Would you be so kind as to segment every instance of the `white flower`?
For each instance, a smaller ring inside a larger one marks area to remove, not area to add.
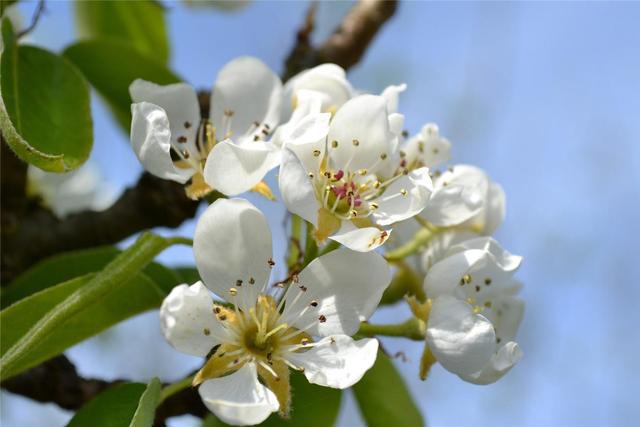
[[[321,113],[321,98],[316,91],[299,90],[298,95],[298,105],[287,123],[277,127],[271,139],[267,142],[262,142],[259,147],[253,142],[245,143],[244,148],[228,141],[224,141],[214,147],[210,160],[205,168],[205,179],[221,192],[227,195],[236,195],[248,190],[262,180],[267,172],[280,164],[282,149],[289,148],[296,150],[304,148],[308,151],[312,151],[324,142],[329,129],[330,113]],[[269,152],[268,162],[263,161],[258,157],[258,148]],[[257,161],[263,167],[252,167]]]
[[[354,96],[354,91],[346,76],[345,70],[336,64],[326,63],[304,71],[291,78],[284,86],[284,99],[282,112],[284,121],[287,121],[292,111],[296,109],[300,101],[299,96],[301,90],[314,91],[320,96],[321,106],[321,111],[333,113]]]
[[[329,238],[357,251],[370,251],[384,243],[391,231],[381,228],[417,215],[425,207],[431,193],[431,183],[427,168],[421,168],[410,172],[396,163],[397,136],[391,129],[386,97],[362,94],[346,102],[335,114],[330,124],[326,142],[309,146],[296,146],[294,140],[284,152],[279,177],[279,185],[283,200],[289,211],[302,217],[316,227],[316,238],[320,241]]]
[[[215,155],[209,155],[214,147],[216,152],[232,155],[237,152],[249,152],[251,161],[243,164],[245,174],[264,176],[263,170],[268,170],[278,163],[277,150],[264,140],[277,125],[279,121],[282,86],[279,78],[258,59],[250,57],[240,57],[225,65],[218,75],[211,94],[210,116],[208,120],[201,120],[197,94],[191,86],[181,83],[162,86],[141,80],[134,81],[129,88],[133,102],[132,114],[131,142],[137,156],[147,171],[159,177],[185,183],[191,178],[192,182],[187,191],[192,198],[202,197],[215,187],[220,174],[233,183],[235,170],[215,161]],[[248,186],[245,191],[258,184],[259,180],[254,183],[237,182],[237,186]]]
[[[117,195],[115,188],[104,182],[97,167],[91,163],[85,163],[82,167],[71,172],[65,173],[49,173],[33,166],[29,166],[28,173],[29,192],[40,196],[45,205],[49,207],[57,217],[62,218],[70,214],[87,210],[101,211],[111,206],[116,199]]]
[[[411,138],[403,144],[402,149],[406,156],[408,167],[412,168],[425,166],[431,168],[439,167],[450,160],[451,154],[451,143],[444,137],[440,136],[438,126],[433,123],[427,123],[422,128],[420,133]]]
[[[479,384],[494,383],[513,367],[523,355],[514,339],[523,315],[524,302],[515,295],[522,286],[511,277],[521,264],[522,258],[504,251],[493,238],[479,237],[451,247],[447,257],[433,265],[425,277],[424,286],[425,293],[432,303],[427,322],[426,343],[431,352],[444,368],[459,375],[464,380]]]
[[[247,201],[239,199],[219,199],[210,206],[201,217],[195,231],[194,252],[199,273],[209,290],[231,303],[233,307],[213,302],[203,282],[176,287],[164,301],[161,308],[162,330],[167,340],[178,350],[190,354],[210,357],[194,381],[206,406],[225,422],[238,425],[258,424],[278,409],[285,415],[289,409],[289,368],[303,371],[309,382],[335,388],[346,388],[357,382],[375,361],[378,345],[375,339],[353,340],[350,336],[358,330],[360,322],[372,314],[390,280],[389,266],[378,253],[361,253],[340,249],[326,254],[311,262],[287,287],[269,285],[273,265],[271,235],[266,219],[260,211]]]

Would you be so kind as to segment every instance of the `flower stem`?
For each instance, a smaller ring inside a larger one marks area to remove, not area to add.
[[[189,246],[193,246],[193,239],[182,237],[173,237],[169,238],[166,238],[166,241],[171,245],[176,244],[180,244]]]
[[[160,397],[158,404],[162,403],[168,398],[177,393],[190,387],[193,381],[194,375],[192,375],[176,382],[170,384],[166,386],[161,390]]]
[[[385,255],[386,260],[391,262],[401,260],[419,251],[429,240],[435,234],[433,230],[423,228],[414,235],[413,239],[396,249],[388,252]]]
[[[298,215],[292,214],[291,217],[291,234],[289,242],[289,248],[288,253],[287,264],[290,270],[296,265],[299,259],[300,255],[300,247],[301,233],[302,219]]]
[[[405,337],[414,340],[424,340],[426,327],[425,322],[414,317],[412,317],[404,322],[397,324],[386,324],[388,325],[373,324],[365,322],[361,323],[360,328],[357,334],[363,336],[367,336],[371,337],[377,335],[386,336]]]

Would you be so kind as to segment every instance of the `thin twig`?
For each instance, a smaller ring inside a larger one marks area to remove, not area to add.
[[[28,27],[18,33],[16,37],[18,39],[26,35],[36,28],[39,20],[45,9],[45,0],[40,0],[33,15],[31,23]]]

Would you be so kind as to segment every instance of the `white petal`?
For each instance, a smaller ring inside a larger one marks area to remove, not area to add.
[[[333,144],[329,144],[330,166],[336,169],[356,170],[365,168],[372,172],[376,171],[371,169],[374,164],[382,165],[389,160],[393,136],[390,131],[386,106],[386,101],[383,97],[371,95],[361,95],[350,100],[337,111],[331,123],[328,138],[329,142],[337,141],[338,145],[334,149]],[[382,154],[387,155],[387,160],[378,162]],[[357,145],[353,143],[354,139],[358,141]]]
[[[522,357],[523,353],[517,343],[512,341],[505,344],[497,353],[493,355],[489,363],[480,371],[469,375],[459,375],[463,380],[480,385],[485,385],[494,383],[507,373]]]
[[[274,131],[279,121],[282,91],[282,85],[279,77],[257,58],[245,56],[234,59],[225,65],[218,74],[212,93],[210,116],[219,138],[226,137],[227,128],[231,133],[230,137],[238,141],[245,135],[252,141],[254,133],[260,136],[260,130],[255,130],[254,122],[267,125]],[[225,112],[232,112],[230,126],[227,126],[229,118],[225,116]]]
[[[241,308],[254,307],[258,294],[262,292],[270,276],[269,262],[272,258],[272,244],[271,233],[266,219],[260,210],[244,199],[218,199],[206,209],[198,221],[195,232],[193,249],[198,270],[206,286],[221,297],[231,302],[236,301]],[[230,296],[229,288],[234,288],[238,291],[235,299]]]
[[[486,317],[492,322],[496,331],[496,335],[500,342],[505,343],[514,340],[523,318],[525,305],[523,300],[514,296],[506,296],[495,300],[491,310],[485,310]]]
[[[384,89],[380,96],[385,98],[387,102],[387,108],[389,113],[396,113],[398,110],[399,98],[399,94],[405,91],[407,87],[405,83],[398,85],[391,85]]]
[[[401,135],[404,127],[405,116],[401,114],[397,113],[393,113],[388,116],[390,130],[394,135],[399,136]],[[395,151],[395,148],[392,150]]]
[[[383,244],[389,237],[391,230],[381,230],[376,227],[372,227],[358,228],[349,221],[342,221],[341,228],[333,235],[328,237],[331,239],[354,251],[363,252],[368,252],[374,250]]]
[[[411,172],[407,175],[399,178],[388,187],[383,194],[377,201],[379,208],[374,211],[373,216],[377,224],[381,226],[389,225],[413,217],[422,211],[429,201],[432,191],[432,185],[427,168],[421,168]],[[397,196],[385,201],[385,198],[396,194]],[[401,195],[402,191],[406,191],[406,195]]]
[[[166,85],[158,85],[138,78],[129,86],[129,92],[134,103],[145,101],[161,107],[166,113],[170,126],[173,145],[189,151],[192,156],[199,156],[196,147],[196,136],[200,121],[200,110],[196,92],[191,85],[180,83]],[[186,141],[182,137],[186,138]]]
[[[298,215],[307,221],[315,225],[317,224],[317,220],[318,210],[320,206],[317,200],[313,186],[308,174],[303,165],[294,153],[288,149],[284,149],[282,153],[282,159],[278,177],[279,183],[279,187],[282,199],[289,212]]]
[[[164,336],[173,347],[181,352],[197,356],[205,357],[215,345],[220,344],[227,335],[226,329],[218,322],[212,312],[213,304],[211,295],[200,281],[190,286],[183,284],[173,288],[169,295],[165,298],[160,309],[161,328]]]
[[[233,425],[253,425],[261,423],[272,413],[279,409],[277,398],[274,393],[258,381],[256,365],[252,363],[246,363],[242,368],[230,375],[205,381],[200,387],[198,391],[206,407],[210,410],[223,422]]]
[[[312,348],[305,352],[288,354],[288,358],[294,365],[304,368],[304,373],[310,383],[334,388],[343,389],[350,387],[359,381],[375,362],[378,350],[378,341],[374,339],[362,339],[355,341],[350,337],[345,335],[334,335],[321,340]]]
[[[342,68],[334,64],[322,64],[311,69],[304,71],[290,79],[285,86],[284,92],[286,97],[284,108],[289,109],[293,101],[299,106],[301,101],[299,93],[303,90],[309,90],[314,91],[320,94],[322,102],[322,111],[326,111],[331,108],[339,108],[352,97],[353,93],[352,87],[346,78],[346,73]],[[287,116],[291,113],[289,110]]]
[[[456,245],[451,248],[451,253],[458,252],[464,250],[476,249],[485,251],[491,255],[492,259],[497,265],[501,269],[508,272],[515,272],[521,265],[523,258],[522,256],[514,255],[503,248],[496,240],[491,237],[485,236],[473,238],[475,239],[466,240]]]
[[[240,145],[230,140],[224,140],[214,146],[207,159],[204,170],[204,179],[207,184],[226,195],[233,196],[250,190],[261,181],[270,170],[278,166],[280,162],[280,150],[271,144],[263,142],[251,142]]]
[[[193,174],[194,170],[176,168],[171,158],[170,152],[171,146],[171,132],[166,113],[161,107],[147,102],[133,103],[131,109],[132,113],[131,140],[132,147],[139,160],[147,171],[160,178],[171,180],[184,184]]]
[[[435,179],[434,184],[435,189],[429,204],[425,209],[423,216],[432,223],[439,226],[449,226],[458,225],[481,213],[489,182],[487,176],[481,169],[465,165],[457,165]]]
[[[478,237],[478,235],[472,232],[460,230],[452,229],[451,230],[442,232],[436,234],[430,239],[427,248],[421,253],[421,270],[425,272],[429,271],[435,263],[442,261],[447,255],[447,253],[451,247],[457,244],[473,238]],[[394,230],[394,234],[397,234],[399,227],[395,225]],[[411,221],[405,221],[399,225],[411,224]]]
[[[424,288],[425,292],[429,298],[435,298],[444,295],[453,295],[457,292],[463,292],[458,289],[461,278],[470,271],[471,268],[486,260],[488,254],[483,250],[478,249],[476,250],[466,250],[447,257],[433,265],[429,270],[424,280]]]
[[[504,191],[500,185],[493,182],[489,184],[489,190],[485,201],[484,210],[484,222],[483,233],[487,235],[492,235],[503,222],[506,214],[506,197]]]
[[[421,161],[422,165],[430,168],[434,168],[443,164],[449,161],[451,157],[451,144],[447,139],[440,136],[437,125],[432,123],[425,124],[420,133],[409,140],[402,148],[406,154],[406,158],[409,163],[415,160]]]
[[[456,374],[467,375],[481,370],[490,360],[496,349],[496,336],[492,325],[485,317],[474,313],[473,308],[465,302],[451,296],[444,296],[434,299],[428,321],[426,336],[426,341],[434,355],[444,368]]]
[[[325,336],[331,334],[342,334],[353,335],[359,328],[360,322],[366,320],[373,313],[379,302],[383,292],[391,280],[391,273],[388,265],[382,256],[374,252],[361,253],[342,248],[324,255],[311,262],[299,275],[299,285],[304,287],[304,291],[299,288],[290,290],[287,296],[287,302],[282,322],[293,324],[295,327],[303,329],[310,325],[308,332],[315,336]],[[324,322],[317,321],[323,316]],[[317,306],[312,306],[311,302],[316,302]]]

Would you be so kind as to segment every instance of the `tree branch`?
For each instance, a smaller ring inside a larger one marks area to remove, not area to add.
[[[341,23],[327,40],[315,49],[311,43],[310,36],[314,27],[315,3],[310,7],[303,25],[297,33],[296,42],[285,63],[286,67],[284,75],[285,81],[305,69],[324,63],[330,62],[341,66],[346,70],[358,63],[375,37],[382,27],[394,14],[397,9],[397,0],[360,0],[343,19]]]

